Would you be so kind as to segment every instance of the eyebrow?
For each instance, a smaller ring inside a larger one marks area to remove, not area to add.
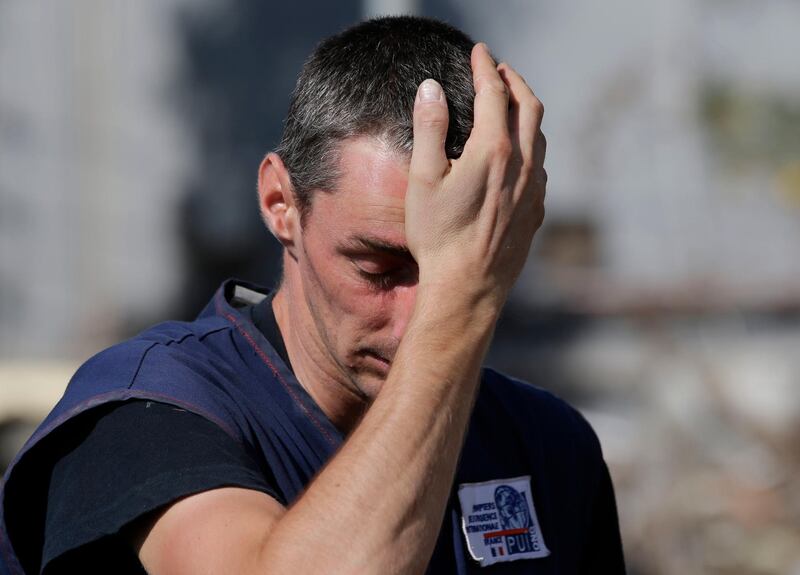
[[[355,236],[348,239],[344,245],[342,251],[347,254],[352,254],[355,252],[365,251],[382,253],[390,255],[394,257],[413,261],[413,257],[406,245],[387,241],[380,238],[361,236]]]

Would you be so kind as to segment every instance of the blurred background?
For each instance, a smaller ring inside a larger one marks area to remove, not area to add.
[[[632,574],[800,574],[800,72],[800,4],[795,0],[611,0],[535,1],[425,0],[253,2],[214,0],[0,0],[0,470],[58,398],[75,368],[90,355],[158,320],[192,318],[226,276],[274,285],[279,249],[258,218],[254,184],[259,161],[278,141],[291,89],[302,62],[319,40],[369,15],[408,12],[442,18],[463,29],[522,72],[546,106],[548,190],[546,220],[498,331],[489,363],[565,397],[579,407],[598,431],[615,482],[627,559]]]

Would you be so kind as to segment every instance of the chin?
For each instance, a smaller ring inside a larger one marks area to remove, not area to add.
[[[351,379],[356,387],[370,402],[373,401],[383,386],[388,375],[388,367],[384,370],[377,370],[373,369],[365,370],[361,369],[354,373]]]

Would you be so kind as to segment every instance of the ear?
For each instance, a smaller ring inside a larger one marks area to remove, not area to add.
[[[289,175],[280,157],[276,154],[271,152],[264,159],[259,167],[258,184],[259,205],[262,217],[270,231],[293,256],[296,245],[299,239],[300,225],[299,213],[295,201]]]

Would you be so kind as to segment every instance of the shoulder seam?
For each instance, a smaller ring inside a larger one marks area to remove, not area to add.
[[[283,378],[280,373],[263,351],[243,328],[235,317],[224,310],[217,304],[217,311],[230,322],[236,329],[239,334],[242,335],[258,356],[266,365],[299,407],[308,418],[322,434],[330,445],[334,446],[337,444],[324,427],[308,409],[292,388]]]

